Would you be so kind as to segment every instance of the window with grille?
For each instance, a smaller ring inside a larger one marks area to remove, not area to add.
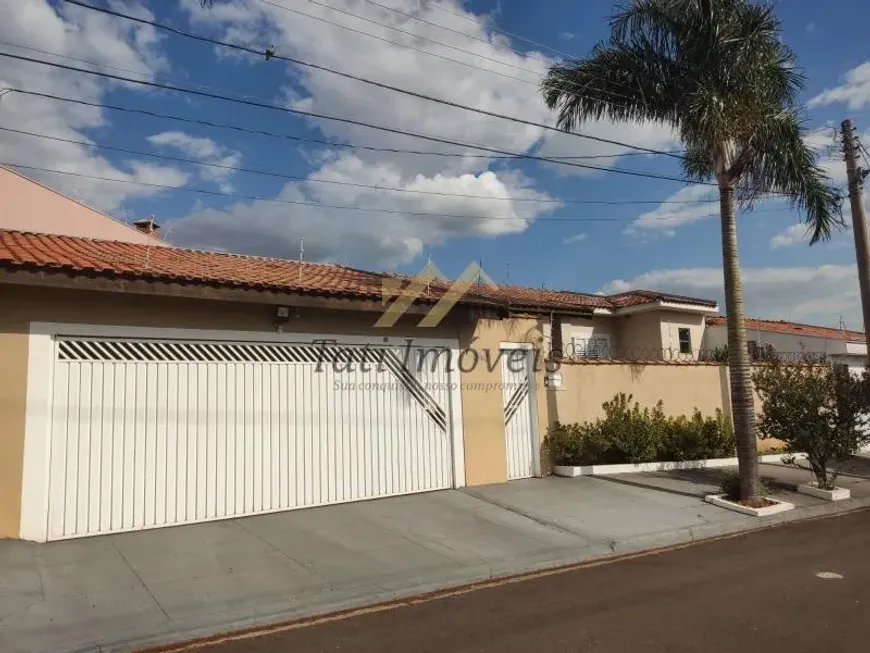
[[[691,354],[692,352],[691,332],[689,328],[678,328],[679,350],[681,354]]]
[[[610,341],[608,336],[597,335],[595,336],[573,336],[571,340],[572,347],[571,356],[579,358],[592,358],[596,359],[609,358],[610,352]]]

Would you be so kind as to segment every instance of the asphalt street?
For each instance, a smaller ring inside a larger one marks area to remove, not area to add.
[[[253,637],[218,642],[195,649],[200,653],[353,652],[401,653],[422,652],[442,653],[559,651],[624,652],[808,653],[870,650],[870,512],[862,511],[836,517],[809,521],[674,550],[495,586],[423,602]]]

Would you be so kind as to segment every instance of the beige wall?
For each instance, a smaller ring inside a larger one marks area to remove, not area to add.
[[[26,231],[113,240],[144,244],[163,244],[121,221],[98,212],[0,165],[0,195],[3,205],[0,215],[0,229]]]
[[[4,363],[0,381],[0,537],[17,537],[19,532],[26,397],[29,322],[34,321],[81,324],[269,332],[274,330],[275,306],[228,302],[0,285],[0,359]],[[387,332],[372,326],[377,314],[299,308],[300,316],[285,327],[287,332],[369,335],[426,338],[459,338],[461,348],[472,347],[479,351],[489,348],[497,357],[501,342],[531,342],[538,348],[542,341],[541,325],[538,319],[482,320],[472,325],[459,311],[452,314],[438,328],[425,330],[415,327],[421,316],[409,316]],[[507,475],[500,364],[494,365],[492,371],[483,360],[470,371],[462,374],[462,402],[466,482],[471,485],[505,481]],[[544,438],[548,415],[542,370],[537,373],[539,436]]]
[[[27,334],[7,319],[5,301],[0,301],[0,359],[4,363],[0,377],[0,537],[18,537],[20,521],[20,509],[26,402],[26,388],[28,343]]]
[[[563,423],[583,423],[603,416],[602,404],[612,399],[620,392],[632,395],[642,406],[653,407],[661,399],[665,413],[672,416],[689,415],[697,408],[706,415],[712,415],[718,407],[730,416],[729,374],[727,366],[706,364],[564,364],[561,370],[563,381],[562,390],[549,392],[555,397],[557,412],[550,415],[550,426],[557,420]],[[760,440],[758,446],[760,451],[783,445],[779,440]],[[757,393],[753,392],[756,410],[760,412],[761,403]]]
[[[466,479],[468,486],[502,482],[507,479],[507,465],[505,437],[503,399],[501,388],[486,389],[485,383],[501,383],[500,363],[491,372],[484,361],[484,352],[490,351],[494,360],[502,343],[531,343],[538,353],[535,378],[538,421],[538,434],[541,441],[545,437],[547,422],[547,395],[543,387],[544,370],[541,349],[543,342],[542,321],[536,318],[514,318],[507,320],[480,320],[460,336],[460,346],[462,350],[471,349],[480,352],[481,360],[474,368],[465,373],[471,366],[470,362],[463,366],[463,422],[464,426]]]
[[[616,358],[636,360],[657,360],[662,358],[662,334],[660,312],[656,311],[642,312],[615,318],[615,325],[619,347],[614,353]]]
[[[587,422],[603,415],[601,405],[621,392],[632,395],[641,405],[652,407],[661,399],[664,403],[664,410],[671,415],[690,414],[696,407],[707,414],[727,404],[727,368],[723,366],[703,365],[695,366],[652,364],[565,364],[561,370],[563,377],[563,390],[556,393],[559,409],[559,420],[564,423]]]
[[[612,332],[616,334],[616,344],[613,358],[635,360],[687,359],[686,355],[679,354],[679,328],[690,328],[693,359],[701,347],[705,328],[705,315],[696,313],[664,310],[650,310],[612,318]]]

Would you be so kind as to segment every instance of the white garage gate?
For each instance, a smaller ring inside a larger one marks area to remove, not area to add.
[[[527,478],[540,475],[540,447],[537,432],[537,415],[535,407],[535,397],[533,355],[531,347],[521,343],[502,343],[500,349],[507,466],[507,477],[511,480]]]
[[[42,510],[22,515],[22,537],[51,540],[174,525],[448,488],[462,484],[461,434],[456,387],[446,354],[457,347],[449,341],[408,344],[330,336],[330,341],[310,336],[277,336],[268,341],[249,341],[235,333],[174,332],[174,337],[141,328],[135,336],[84,329],[31,335],[31,369],[42,368],[31,375],[28,414],[47,403],[46,419],[28,415],[23,514],[41,500]],[[48,392],[33,387],[42,381]]]

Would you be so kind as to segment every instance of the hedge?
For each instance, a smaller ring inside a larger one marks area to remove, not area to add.
[[[610,401],[603,404],[605,416],[584,424],[555,424],[548,432],[547,441],[554,465],[588,465],[697,460],[735,456],[735,439],[731,421],[718,408],[713,416],[705,416],[696,408],[691,416],[670,417],[665,415],[662,400],[654,408],[642,407],[629,395],[620,392]]]

